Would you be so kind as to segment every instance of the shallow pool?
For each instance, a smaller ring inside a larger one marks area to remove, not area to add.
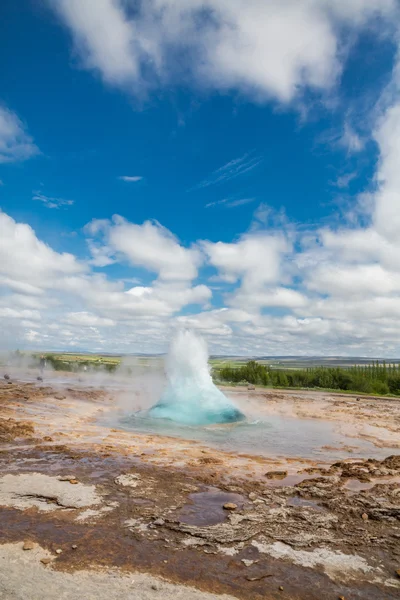
[[[254,455],[266,456],[299,457],[324,461],[333,459],[353,457],[368,458],[384,458],[397,450],[389,448],[378,448],[368,441],[343,435],[338,428],[340,424],[320,419],[300,419],[295,417],[271,415],[262,420],[248,421],[233,424],[217,425],[203,427],[181,425],[168,420],[152,418],[141,412],[107,419],[109,425],[130,431],[175,437],[202,442],[209,446],[218,448],[222,450]]]

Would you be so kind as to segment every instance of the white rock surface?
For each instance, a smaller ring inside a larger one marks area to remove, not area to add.
[[[57,477],[53,477],[40,473],[35,473],[16,474],[18,475],[10,474],[5,475],[0,478],[0,506],[7,506],[23,510],[35,507],[43,511],[50,511],[65,508],[73,508],[77,509],[100,504],[103,499],[97,494],[95,485],[87,485],[80,483],[72,485],[67,481],[60,481]]]
[[[153,600],[159,599],[168,600],[236,600],[232,597],[225,595],[219,596],[199,591],[193,588],[171,584],[149,575],[140,573],[124,574],[115,569],[106,572],[82,571],[71,573],[65,573],[53,570],[50,565],[45,566],[40,562],[41,558],[52,556],[48,552],[39,547],[29,552],[22,552],[22,544],[5,544],[0,547],[0,600],[7,600]]]

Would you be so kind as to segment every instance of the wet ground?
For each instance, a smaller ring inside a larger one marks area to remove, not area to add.
[[[353,450],[343,459],[343,445],[327,449],[322,457],[262,455],[246,452],[236,453],[180,438],[111,429],[100,424],[115,408],[115,390],[90,388],[69,379],[55,388],[45,382],[0,384],[0,540],[14,561],[25,552],[13,543],[31,541],[36,544],[35,565],[39,573],[72,573],[78,582],[82,569],[107,571],[117,568],[116,577],[139,572],[150,573],[179,585],[184,584],[215,595],[220,594],[246,599],[280,598],[321,600],[330,598],[391,600],[400,596],[400,510],[400,453],[392,450],[400,429],[400,402],[396,400],[376,400],[337,396],[296,394],[276,392],[245,394],[250,412],[260,405],[260,412],[311,419],[324,407],[323,415],[352,437]],[[361,441],[368,440],[372,456],[364,459],[356,454]],[[159,597],[161,590],[135,590],[135,598]],[[0,572],[0,593],[2,580],[8,574]]]

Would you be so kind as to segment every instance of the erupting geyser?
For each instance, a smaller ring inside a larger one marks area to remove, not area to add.
[[[228,423],[245,420],[245,417],[232,403],[214,384],[211,377],[208,362],[208,353],[205,341],[190,331],[180,331],[172,341],[166,361],[166,369],[168,384],[159,402],[149,410],[149,415],[156,418],[162,418],[189,425],[204,425],[216,423]]]

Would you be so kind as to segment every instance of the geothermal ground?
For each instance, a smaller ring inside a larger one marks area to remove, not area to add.
[[[0,383],[0,599],[130,599],[181,598],[187,600],[215,598],[317,600],[354,599],[391,600],[400,597],[400,401],[316,392],[253,391],[223,390],[245,412],[295,419],[300,429],[304,420],[316,419],[333,424],[345,442],[316,449],[315,458],[275,452],[273,446],[258,454],[217,448],[198,441],[123,430],[107,422],[127,405],[129,392],[111,377],[95,388],[68,374],[40,382],[15,372],[9,382]],[[371,457],[358,459],[357,451],[367,443]],[[136,391],[136,401],[146,403]]]

